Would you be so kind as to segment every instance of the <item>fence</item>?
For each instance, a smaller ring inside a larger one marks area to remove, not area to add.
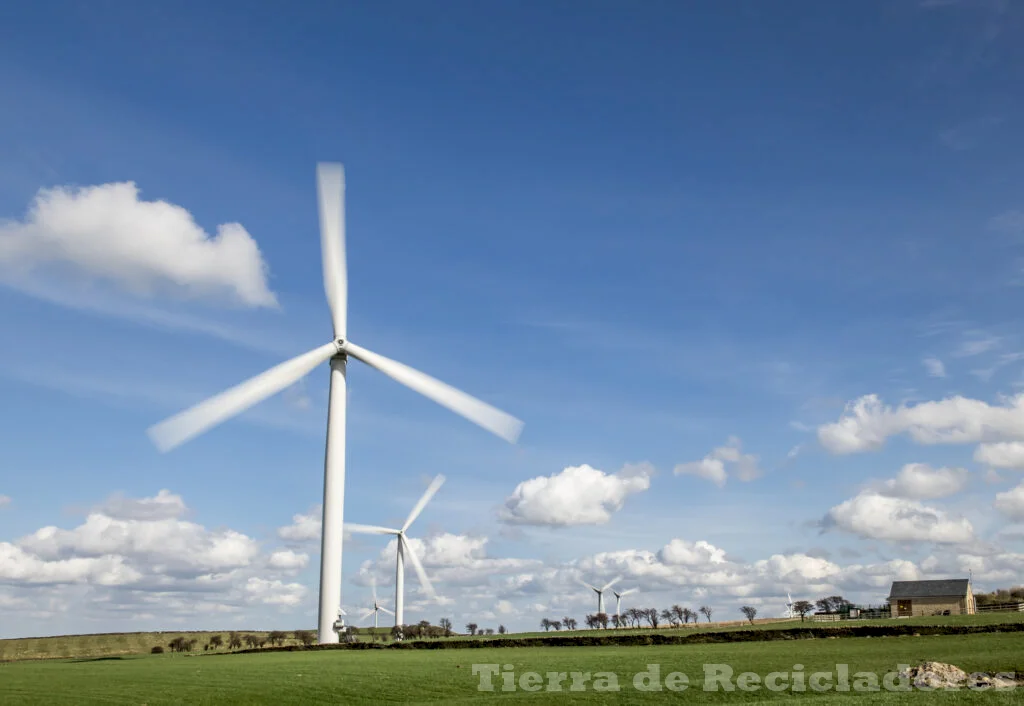
[[[977,612],[1024,612],[1024,603],[998,603],[1000,604],[978,605],[976,607]]]

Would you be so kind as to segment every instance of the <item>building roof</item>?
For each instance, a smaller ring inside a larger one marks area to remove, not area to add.
[[[902,581],[894,581],[890,593],[889,599],[901,599],[930,597],[965,596],[970,583],[969,579],[948,579],[946,580]]]

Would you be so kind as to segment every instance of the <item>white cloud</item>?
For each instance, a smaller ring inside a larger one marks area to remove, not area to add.
[[[322,532],[322,507],[318,506],[305,513],[295,514],[292,519],[293,523],[287,526],[281,527],[277,530],[278,536],[286,540],[298,542],[320,540]]]
[[[621,509],[628,495],[648,490],[653,469],[647,464],[626,467],[616,473],[606,473],[584,464],[576,467],[568,467],[559,473],[534,478],[520,483],[506,500],[499,512],[500,519],[508,523],[557,527],[604,524],[610,520],[613,513]]]
[[[120,494],[114,495],[103,504],[99,510],[102,514],[115,519],[132,520],[154,520],[171,519],[180,517],[186,512],[186,506],[180,495],[172,494],[169,490],[161,489],[155,497],[137,499],[127,498]]]
[[[691,543],[681,539],[673,539],[664,547],[660,551],[658,557],[664,564],[671,565],[702,566],[706,565],[721,564],[725,562],[725,551],[703,540]]]
[[[973,527],[966,518],[951,518],[944,511],[924,505],[916,501],[884,496],[870,491],[866,491],[830,509],[823,521],[824,528],[835,527],[864,538],[900,542],[928,541],[946,543],[957,543],[968,542],[974,538]]]
[[[928,375],[932,377],[945,378],[947,375],[943,362],[936,358],[927,358],[922,361]]]
[[[1017,521],[1024,521],[1024,482],[1012,489],[1004,492],[998,493],[993,506],[999,511],[1011,519]]]
[[[741,440],[735,436],[729,438],[725,445],[714,449],[701,460],[678,464],[674,470],[674,475],[693,475],[710,481],[720,487],[724,486],[729,475],[734,475],[738,480],[746,482],[756,479],[762,475],[757,456],[741,453]],[[791,451],[791,457],[796,455]]]
[[[143,201],[134,182],[119,182],[75,189],[63,187],[40,189],[23,222],[11,221],[0,223],[0,265],[9,278],[20,278],[46,267],[59,279],[72,274],[91,280],[106,281],[139,296],[169,293],[189,298],[220,297],[251,307],[275,307],[278,301],[267,285],[267,269],[256,242],[238,222],[220,225],[212,238],[197,224],[188,210],[165,201]]]
[[[883,404],[877,395],[870,394],[848,403],[839,421],[820,426],[818,430],[819,443],[834,454],[846,454],[880,449],[889,437],[904,433],[919,444],[949,444],[1024,439],[1024,393],[1006,400],[1006,404],[997,406],[981,401],[957,396],[910,406],[891,407]]]
[[[104,586],[110,586],[134,583],[142,577],[141,573],[127,565],[123,557],[110,555],[94,557],[76,557],[48,560],[34,555],[8,542],[0,542],[0,579],[14,583],[35,584],[92,583]]]
[[[973,357],[989,351],[996,347],[1001,340],[997,337],[978,332],[974,332],[969,339],[963,342],[953,354],[955,357]]]
[[[1018,470],[1024,470],[1024,442],[1000,442],[998,443],[984,443],[979,445],[974,454],[974,460],[994,468]]]
[[[309,555],[305,553],[298,553],[291,550],[280,550],[272,553],[269,558],[267,564],[269,568],[290,572],[303,569],[309,564]]]
[[[946,467],[934,469],[927,464],[913,463],[904,465],[895,478],[886,481],[880,485],[879,492],[888,496],[911,499],[932,499],[946,497],[958,493],[966,486],[969,475],[967,469]]]
[[[4,495],[0,494],[0,509],[1,509],[11,504],[12,500],[9,496]]]
[[[246,583],[244,589],[246,596],[251,600],[261,604],[294,607],[301,603],[309,591],[303,584],[294,583],[284,583],[280,580],[269,580],[251,576]]]

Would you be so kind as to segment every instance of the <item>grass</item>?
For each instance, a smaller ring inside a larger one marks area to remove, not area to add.
[[[901,665],[933,660],[952,663],[968,671],[1024,671],[1024,637],[1020,632],[960,636],[864,638],[633,647],[587,647],[451,650],[377,650],[262,653],[218,656],[148,655],[77,660],[27,661],[0,665],[0,689],[3,705],[60,704],[252,704],[475,703],[626,703],[667,703],[681,700],[765,702],[796,696],[828,703],[856,697],[863,703],[898,704],[914,699],[922,703],[1017,703],[1021,695],[1015,691],[900,694],[883,690],[874,694],[829,692],[702,691],[704,664],[729,664],[736,674],[748,671],[764,676],[773,671],[791,672],[798,663],[805,674],[820,670],[834,673],[837,664],[848,664],[850,672],[871,671],[881,678]],[[497,692],[480,692],[472,664],[510,665],[518,678],[525,672],[614,672],[619,692],[601,693],[589,688],[582,692],[501,692],[501,679],[495,679]],[[632,678],[651,664],[660,664],[662,677],[675,670],[686,674],[691,681],[687,692],[638,692]]]

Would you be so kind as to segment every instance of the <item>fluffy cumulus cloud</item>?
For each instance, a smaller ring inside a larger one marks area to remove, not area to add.
[[[277,533],[280,538],[293,542],[307,542],[321,539],[322,517],[322,508],[318,506],[305,513],[295,514],[292,519],[292,524],[278,528]]]
[[[171,294],[175,296],[225,298],[250,307],[272,307],[278,304],[267,283],[267,268],[256,242],[239,223],[220,224],[213,238],[200,227],[186,209],[164,201],[143,201],[134,182],[123,182],[74,189],[62,187],[40,190],[23,221],[0,222],[0,274],[18,278],[42,269],[62,277],[73,276],[110,283],[136,295]]]
[[[969,473],[966,469],[946,467],[934,469],[926,463],[911,463],[902,467],[896,477],[879,484],[877,490],[882,494],[894,497],[920,500],[941,498],[953,495],[963,490],[968,481]]]
[[[693,475],[710,481],[719,487],[723,487],[731,475],[744,482],[754,480],[762,475],[757,456],[743,453],[741,439],[730,436],[725,445],[714,449],[701,460],[678,464],[674,470],[675,475]]]
[[[1020,442],[981,443],[974,452],[974,460],[993,468],[1016,470],[1024,470],[1024,443]]]
[[[865,538],[898,542],[915,542],[926,541],[944,543],[964,543],[974,539],[974,530],[967,518],[953,518],[943,511],[908,499],[887,496],[871,491],[866,491],[830,509],[822,523],[825,528],[836,528]]]
[[[498,515],[505,523],[557,527],[580,525],[595,525],[607,523],[613,513],[621,509],[628,496],[649,489],[653,470],[648,464],[628,465],[616,473],[605,473],[586,464],[567,468],[556,474],[534,478],[520,483],[506,500]]]
[[[154,627],[195,620],[204,614],[226,614],[242,620],[251,615],[252,606],[269,606],[276,610],[292,610],[304,601],[309,591],[304,585],[283,579],[308,566],[309,556],[285,548],[264,554],[257,540],[229,528],[210,529],[181,518],[189,512],[182,497],[164,489],[153,497],[131,498],[118,495],[105,500],[70,529],[49,525],[16,540],[0,542],[0,625],[17,616],[46,622],[69,612],[113,625],[125,620],[134,629],[149,620]],[[14,616],[4,616],[4,610],[18,611]]]
[[[997,510],[1013,520],[1018,521],[1024,521],[1024,482],[1012,489],[1004,492],[997,493],[994,503],[994,506]]]
[[[848,404],[841,418],[836,422],[823,425],[818,429],[819,442],[829,451],[836,454],[845,454],[877,450],[881,448],[889,437],[905,434],[919,444],[952,444],[1024,440],[1024,394],[1016,395],[998,406],[959,396],[907,406],[892,407],[884,404],[877,395],[871,394],[860,398]]]

